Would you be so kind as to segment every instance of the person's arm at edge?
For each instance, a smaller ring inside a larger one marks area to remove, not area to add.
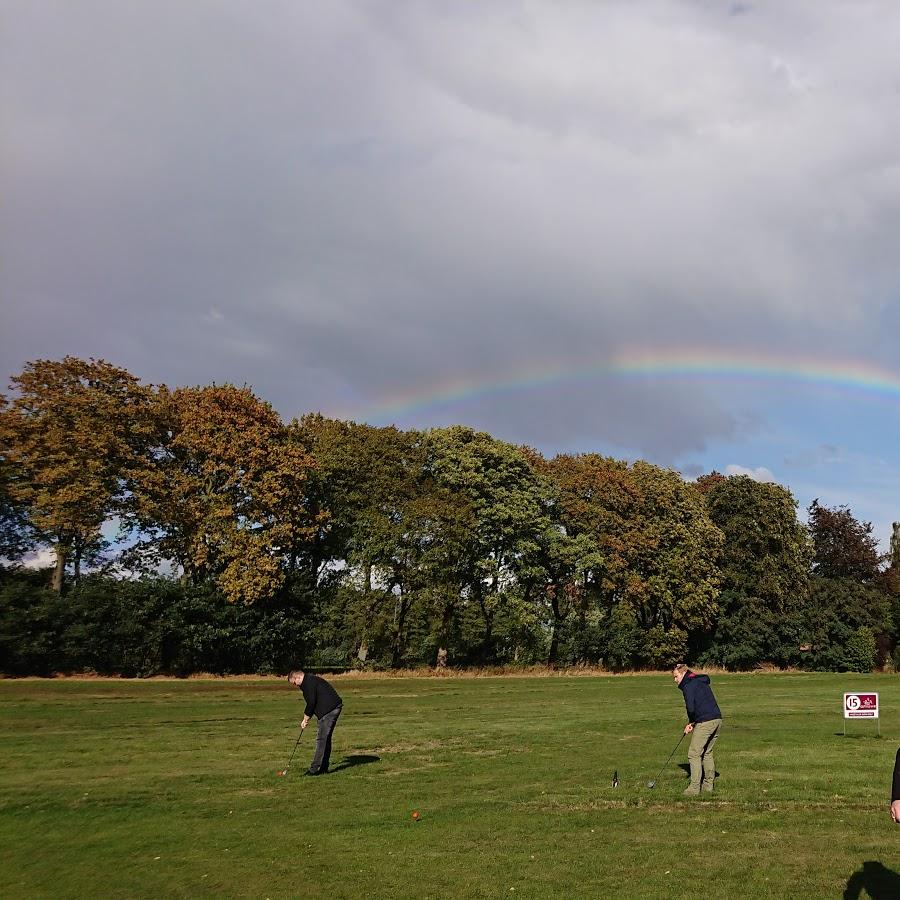
[[[688,721],[684,729],[684,734],[688,734],[693,731],[694,723],[694,693],[692,689],[693,685],[689,684],[683,692],[685,701],[686,710]]]
[[[893,774],[892,792],[891,799],[891,817],[894,822],[900,824],[900,749],[898,747]]]

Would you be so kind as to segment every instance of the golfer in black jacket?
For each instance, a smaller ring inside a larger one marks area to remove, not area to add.
[[[318,723],[315,752],[314,757],[306,774],[313,776],[328,773],[332,744],[332,734],[342,710],[342,700],[333,687],[322,678],[314,674],[298,670],[290,672],[288,679],[290,684],[300,689],[306,704],[303,718],[300,724],[302,730],[308,726],[311,715],[315,715]]]
[[[893,773],[891,813],[892,818],[895,823],[900,824],[900,749],[898,749]]]

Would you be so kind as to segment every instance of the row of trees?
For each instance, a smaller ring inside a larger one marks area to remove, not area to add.
[[[881,557],[870,524],[857,522],[848,509],[811,505],[808,526],[799,523],[794,499],[784,487],[711,473],[689,484],[673,471],[592,454],[544,456],[461,426],[420,432],[375,427],[310,415],[286,423],[249,389],[227,385],[173,389],[149,385],[108,362],[70,358],[28,363],[0,408],[0,554],[11,563],[38,549],[50,550],[55,560],[48,592],[8,565],[0,613],[12,629],[29,608],[84,608],[94,594],[117,607],[117,622],[146,601],[149,582],[174,604],[202,595],[206,604],[256,610],[256,629],[271,629],[268,612],[305,623],[291,634],[294,650],[279,648],[278,662],[241,661],[238,667],[314,662],[397,666],[422,663],[583,662],[618,668],[665,666],[682,657],[739,668],[767,662],[823,668],[867,668],[894,649],[899,560]]]

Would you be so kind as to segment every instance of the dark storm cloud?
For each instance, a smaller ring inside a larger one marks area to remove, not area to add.
[[[426,410],[401,413],[401,424],[406,427],[442,426],[461,421],[511,443],[537,446],[549,452],[604,452],[619,456],[632,453],[660,465],[674,466],[684,455],[702,450],[709,435],[720,436],[724,440],[735,438],[745,424],[731,414],[706,401],[705,392],[678,386],[664,387],[634,384],[623,385],[610,379],[598,378],[588,383],[581,381],[519,390],[488,392],[460,403],[442,403]]]
[[[900,12],[891,4],[798,3],[707,6],[688,2],[540,4],[213,2],[21,2],[7,2],[0,74],[3,121],[3,361],[11,374],[27,359],[75,354],[107,357],[149,380],[173,383],[249,382],[288,417],[312,409],[364,416],[392,394],[470,374],[489,382],[532,365],[597,366],[623,347],[685,345],[851,353],[863,347],[890,363],[891,349],[880,328],[897,281],[896,254],[890,250],[900,207],[897,167]],[[452,414],[508,439],[557,447],[603,442],[666,460],[739,435],[748,421],[721,394],[600,382],[476,400]],[[450,410],[422,412],[415,424],[438,424]]]

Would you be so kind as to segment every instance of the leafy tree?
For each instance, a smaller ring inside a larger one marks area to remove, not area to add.
[[[626,604],[618,604],[613,610],[609,618],[607,627],[608,631],[605,649],[607,664],[614,669],[627,669],[632,666],[635,659],[639,657],[645,636],[636,621],[633,610]]]
[[[847,640],[844,657],[844,666],[847,671],[863,673],[871,672],[875,664],[877,645],[875,636],[870,628],[863,626],[854,631]]]
[[[678,473],[638,461],[631,467],[631,475],[640,490],[640,502],[636,509],[638,527],[634,536],[631,566],[632,575],[627,586],[627,594],[642,626],[658,629],[661,634],[682,633],[685,639],[692,633],[709,629],[718,610],[717,602],[720,580],[720,559],[724,536],[710,519],[703,501]],[[667,664],[684,657],[685,645],[677,648],[674,636],[650,642],[650,647],[659,646],[654,662]]]
[[[356,637],[356,653],[360,662],[367,662],[373,643],[386,645],[393,664],[398,666],[405,653],[407,618],[414,603],[419,601],[424,579],[425,552],[429,549],[434,499],[424,470],[425,452],[420,433],[332,420],[313,414],[293,424],[298,438],[316,459],[315,490],[318,505],[331,510],[326,529],[320,530],[316,557],[342,574],[346,621]]]
[[[141,471],[135,483],[134,506],[157,557],[176,561],[189,584],[199,585],[214,578],[229,599],[256,602],[278,591],[297,551],[298,542],[311,541],[319,524],[306,505],[306,485],[315,463],[302,447],[293,442],[275,411],[246,388],[225,385],[160,391],[157,412],[159,442],[153,465]]]
[[[11,379],[15,395],[0,412],[0,444],[3,448],[5,491],[13,506],[25,516],[38,544],[52,548],[57,560],[51,585],[58,594],[62,591],[67,563],[73,561],[77,575],[82,556],[97,545],[101,527],[111,517],[124,512],[127,481],[145,462],[147,443],[151,433],[148,412],[152,404],[152,389],[141,385],[133,375],[100,359],[86,361],[68,356],[61,361],[40,360],[28,363],[21,374]]]
[[[589,618],[599,625],[599,619],[591,615],[596,608],[593,575],[601,568],[603,560],[594,537],[585,533],[570,536],[563,527],[554,523],[543,531],[536,543],[536,551],[530,555],[529,564],[523,571],[529,595],[545,607],[545,615],[550,621],[550,637],[546,662],[553,667],[560,661],[560,646],[569,631],[574,633],[570,642],[577,661],[591,661],[591,655],[583,642],[578,641],[575,635],[585,636]]]
[[[804,663],[809,668],[827,671],[841,670],[868,671],[872,668],[878,637],[892,628],[892,612],[890,599],[874,586],[863,584],[848,578],[839,579],[813,576],[810,581],[810,598],[804,610],[804,632],[809,650]],[[871,656],[866,656],[862,649],[869,646],[873,648]]]
[[[604,620],[615,628],[620,619],[636,622],[633,610],[622,616],[616,614],[620,598],[616,596],[616,579],[621,578],[627,566],[620,537],[624,532],[629,506],[639,494],[629,479],[627,464],[594,454],[580,456],[560,455],[545,464],[556,493],[552,510],[554,527],[542,544],[546,558],[543,565],[547,575],[545,592],[552,614],[552,626],[549,662],[556,663],[558,636],[571,621],[571,627],[583,629],[594,609],[602,611]],[[620,665],[623,643],[618,641],[613,665]],[[636,655],[629,659],[629,666],[635,662]]]
[[[5,455],[0,455],[0,561],[5,560],[14,562],[19,560],[37,543],[29,522],[25,507],[14,499],[12,492],[13,468]],[[4,408],[4,400],[0,396],[0,411]]]
[[[869,631],[872,635],[879,664],[889,655],[897,633],[893,613],[897,607],[898,575],[893,565],[884,570],[881,565],[888,557],[880,554],[871,523],[858,521],[847,506],[824,507],[815,499],[808,509],[808,526],[814,549],[812,568],[816,590],[811,596],[807,618],[812,650],[810,664],[818,668],[849,668],[854,671],[871,669],[865,664]]]
[[[847,578],[863,583],[870,583],[878,577],[884,557],[880,554],[871,523],[856,520],[847,506],[831,508],[821,505],[814,499],[808,508],[808,525],[813,544],[812,572],[824,578]]]
[[[550,525],[547,510],[551,495],[549,485],[535,470],[522,450],[484,433],[460,426],[429,431],[426,436],[427,455],[426,472],[433,479],[437,497],[443,500],[434,538],[442,543],[439,583],[446,585],[439,627],[445,635],[458,600],[470,605],[480,613],[484,629],[480,656],[483,661],[494,660],[496,652],[494,627],[497,615],[510,595],[519,567],[535,550],[540,537]]]
[[[626,604],[644,637],[638,660],[653,666],[667,665],[683,655],[689,634],[709,630],[715,618],[719,576],[717,564],[723,535],[710,520],[700,494],[674,471],[661,469],[643,461],[632,465],[593,454],[558,457],[550,462],[557,490],[561,521],[568,536],[591,535],[603,562],[589,574],[590,587],[609,618],[618,605]]]
[[[728,477],[714,470],[710,473],[698,477],[694,483],[697,490],[705,496],[707,495],[717,487],[728,480]]]
[[[603,616],[598,615],[594,586],[603,561],[594,535],[588,531],[581,531],[566,522],[560,492],[558,459],[550,462],[530,448],[522,448],[530,465],[550,485],[550,500],[548,506],[548,523],[519,567],[519,578],[523,591],[523,600],[534,605],[540,620],[549,624],[549,641],[546,660],[553,667],[559,662],[563,653],[574,661],[596,661],[601,654],[596,651],[596,631]]]
[[[764,660],[787,664],[797,661],[801,639],[799,618],[805,601],[811,548],[809,539],[796,514],[796,502],[788,489],[775,484],[758,482],[746,476],[720,477],[704,477],[704,495],[711,519],[724,535],[720,608],[715,635],[704,656],[708,661],[727,666],[750,667]]]

